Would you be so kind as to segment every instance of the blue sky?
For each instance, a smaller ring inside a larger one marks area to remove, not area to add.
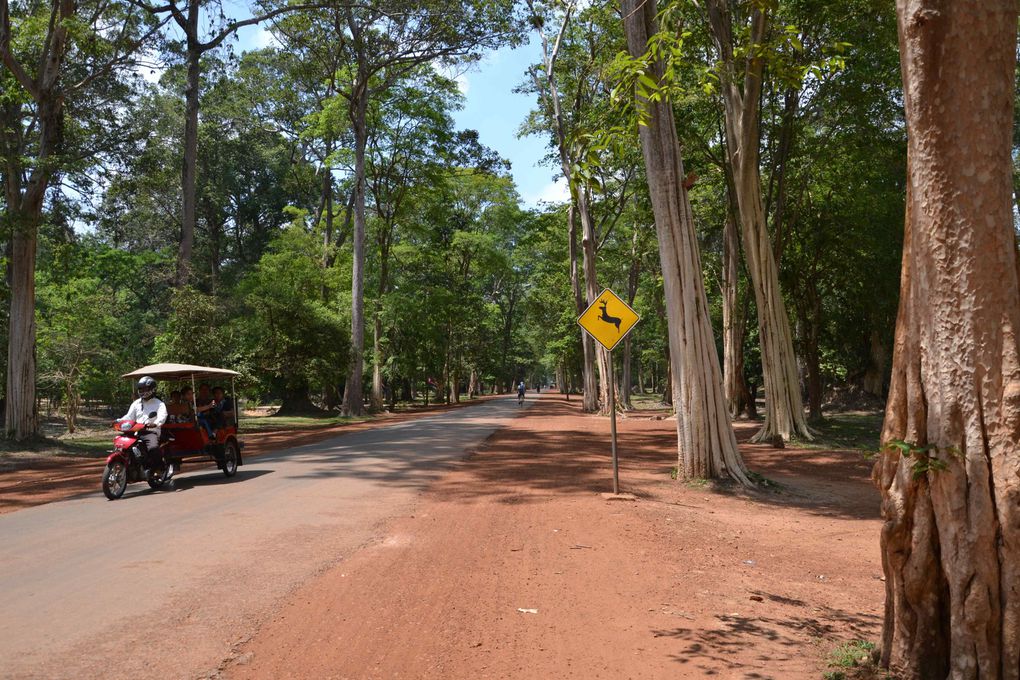
[[[566,184],[561,180],[554,183],[555,169],[540,162],[548,152],[547,138],[535,136],[517,137],[517,130],[535,104],[532,96],[513,93],[512,89],[524,81],[526,68],[540,60],[540,51],[533,43],[513,50],[506,48],[491,53],[472,69],[459,78],[466,100],[464,109],[454,116],[460,127],[478,130],[482,143],[496,150],[512,163],[512,172],[523,201],[529,207],[536,206],[540,201],[563,200],[566,194]]]
[[[537,207],[540,202],[566,200],[566,184],[562,179],[555,181],[556,171],[553,167],[540,163],[547,152],[547,139],[536,136],[517,138],[517,131],[534,104],[532,96],[514,93],[513,89],[524,81],[526,68],[540,60],[540,48],[533,42],[512,50],[505,48],[489,53],[479,62],[456,77],[465,97],[465,107],[453,115],[459,128],[478,130],[481,143],[495,150],[511,162],[511,170],[523,203],[527,207]],[[241,30],[235,48],[239,51],[267,46],[273,42],[271,34],[262,27],[248,27]]]

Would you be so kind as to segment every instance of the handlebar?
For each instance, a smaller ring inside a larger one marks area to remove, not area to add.
[[[153,426],[151,424],[128,420],[117,420],[112,423],[112,428],[119,432],[138,432]]]

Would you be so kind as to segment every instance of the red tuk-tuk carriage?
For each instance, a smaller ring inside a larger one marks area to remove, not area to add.
[[[217,423],[212,435],[193,417],[183,421],[169,421],[161,426],[160,451],[164,463],[160,469],[143,471],[137,460],[125,449],[133,440],[130,433],[145,427],[139,424],[115,423],[115,429],[122,431],[122,436],[115,439],[115,447],[108,457],[102,485],[105,494],[111,499],[120,498],[129,482],[147,481],[152,488],[161,488],[182,466],[184,461],[214,461],[227,477],[232,477],[243,462],[241,454],[242,444],[238,438],[238,415],[234,379],[239,373],[226,369],[170,363],[162,363],[143,367],[122,376],[133,381],[147,375],[158,381],[161,387],[159,391],[166,395],[168,384],[179,383],[191,387],[193,391],[192,413],[197,413],[197,382],[230,380],[230,394],[233,405],[231,411],[220,413],[222,421]]]

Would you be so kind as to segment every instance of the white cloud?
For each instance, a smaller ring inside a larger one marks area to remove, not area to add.
[[[563,177],[559,178],[549,183],[540,191],[535,195],[528,198],[527,203],[534,205],[538,205],[542,203],[562,203],[568,201],[570,197],[568,183]]]
[[[452,80],[456,83],[461,95],[466,96],[470,88],[470,82],[467,74],[467,70],[462,65],[454,66],[455,65],[442,64],[434,60],[431,64],[432,70],[441,76]]]
[[[157,83],[167,68],[161,60],[159,55],[150,51],[142,51],[140,58],[133,66],[134,72],[148,83]]]
[[[272,46],[278,47],[282,46],[271,32],[261,25],[257,25],[250,41],[251,48],[256,49],[261,49]]]

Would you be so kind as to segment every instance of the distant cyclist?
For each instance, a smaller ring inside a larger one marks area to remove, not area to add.
[[[522,381],[520,381],[517,387],[517,391],[518,401],[519,406],[523,404],[525,396],[525,383]]]

